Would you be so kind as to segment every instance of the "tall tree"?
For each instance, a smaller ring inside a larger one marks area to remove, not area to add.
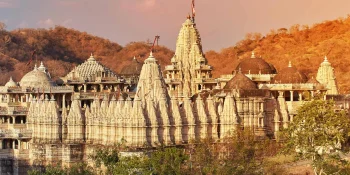
[[[335,173],[343,171],[350,171],[345,169],[349,165],[341,159],[340,156],[344,149],[345,143],[348,139],[350,122],[344,111],[335,111],[335,102],[316,99],[305,104],[299,108],[297,114],[289,126],[285,133],[286,146],[284,151],[289,154],[292,151],[297,152],[300,158],[312,160],[315,175],[322,174]]]

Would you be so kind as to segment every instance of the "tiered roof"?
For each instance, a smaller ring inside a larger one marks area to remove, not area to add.
[[[105,75],[105,77],[117,77],[117,74],[97,61],[96,60],[92,54],[91,54],[90,58],[86,61],[80,65],[76,66],[70,73],[69,72],[65,78],[68,80],[83,81],[92,79],[95,77],[102,77],[102,73],[106,74]]]

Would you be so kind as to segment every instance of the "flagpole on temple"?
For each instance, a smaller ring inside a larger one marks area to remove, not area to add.
[[[191,6],[192,16],[192,20],[194,24],[195,22],[195,0],[192,0]]]

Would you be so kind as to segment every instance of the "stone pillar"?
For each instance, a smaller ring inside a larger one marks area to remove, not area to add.
[[[294,94],[293,91],[290,91],[290,102],[294,102],[293,101]]]
[[[22,149],[21,148],[21,140],[18,140],[18,150]]]
[[[84,92],[88,91],[87,90],[87,84],[82,85],[84,86]]]
[[[26,102],[29,102],[29,95],[27,94],[25,94],[26,100]]]
[[[15,140],[12,141],[13,145],[12,143],[12,149],[15,149]]]
[[[103,86],[104,88],[103,84],[99,84],[100,88],[100,92],[104,91],[103,90]]]
[[[6,94],[7,99],[7,103],[11,102],[10,101],[10,94]]]
[[[62,108],[65,107],[66,107],[66,97],[65,99],[66,94],[63,94],[62,103]]]
[[[3,149],[3,140],[0,140],[0,149]]]
[[[299,101],[300,101],[304,100],[302,98],[302,93],[299,92],[298,94],[299,96]]]

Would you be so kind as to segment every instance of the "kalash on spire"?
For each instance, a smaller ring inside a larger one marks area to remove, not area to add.
[[[196,27],[195,20],[195,15],[194,0],[192,0],[192,16],[189,15],[183,24],[181,28],[177,39],[175,55],[171,59],[171,65],[165,67],[166,74],[165,81],[168,86],[168,90],[170,93],[179,97],[190,97],[204,90],[211,90],[216,86],[217,82],[212,77],[211,70],[212,72],[212,67],[207,64],[207,60],[204,56],[202,49],[202,44],[200,35]]]

